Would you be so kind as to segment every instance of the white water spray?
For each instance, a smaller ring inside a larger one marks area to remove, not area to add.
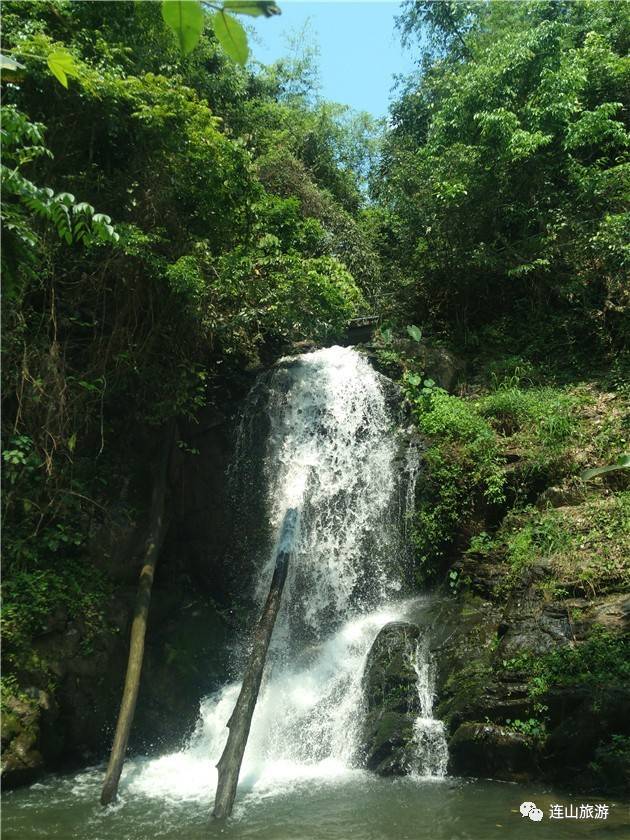
[[[401,464],[395,418],[388,407],[383,380],[360,354],[349,348],[334,347],[279,362],[253,408],[266,411],[269,429],[263,463],[270,531],[277,534],[287,509],[295,506],[301,513],[287,581],[241,771],[239,791],[264,796],[308,779],[327,780],[359,771],[353,766],[361,723],[362,674],[367,654],[379,630],[387,623],[404,617],[405,605],[397,597],[406,557],[405,516],[400,503],[414,504],[409,482],[415,479],[417,454],[407,450],[406,464]],[[158,797],[212,798],[216,780],[215,766],[227,738],[226,726],[240,689],[234,682],[204,701],[197,730],[186,750],[144,763],[132,762],[126,775],[128,790]],[[416,727],[419,775],[444,775],[446,750],[442,726],[432,718],[432,691],[428,649],[420,646],[416,663],[422,711]],[[268,589],[276,551],[275,545],[259,571],[255,596],[261,604]],[[255,421],[246,417],[241,425],[240,458],[247,458],[246,432]]]

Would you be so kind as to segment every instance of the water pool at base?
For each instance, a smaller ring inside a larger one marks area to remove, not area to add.
[[[554,840],[558,838],[610,838],[627,840],[630,835],[630,806],[606,799],[549,792],[539,788],[488,781],[403,779],[385,780],[364,772],[330,769],[331,778],[293,781],[287,778],[261,788],[255,785],[239,794],[233,817],[223,826],[210,818],[211,797],[185,799],[131,794],[135,767],[123,779],[121,798],[116,805],[104,810],[98,802],[103,769],[93,769],[71,776],[52,776],[30,787],[3,794],[2,840],[200,840],[210,838],[270,840],[483,840],[506,837],[512,840]],[[606,802],[610,809],[608,819],[552,820],[548,816],[551,804],[578,805],[584,802]],[[537,824],[520,815],[519,806],[524,801],[534,801],[545,815]]]

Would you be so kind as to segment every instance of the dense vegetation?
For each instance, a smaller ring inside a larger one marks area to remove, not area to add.
[[[23,647],[42,620],[42,606],[75,589],[77,558],[81,558],[94,520],[133,470],[134,441],[175,417],[189,417],[243,370],[271,358],[292,340],[333,338],[365,306],[375,284],[375,262],[360,220],[363,172],[375,141],[372,119],[318,99],[308,58],[245,70],[224,55],[209,24],[197,48],[185,59],[160,13],[160,4],[34,2],[3,5],[4,51],[13,50],[25,69],[5,75],[3,113],[4,450],[4,497],[7,657],[24,667]],[[62,50],[72,55],[72,76],[63,90],[43,58]],[[99,584],[98,575],[88,574],[79,587],[90,592]],[[67,597],[72,612],[84,614],[84,599]]]
[[[5,654],[10,694],[31,681],[54,690],[54,676],[32,651],[31,639],[52,625],[59,610],[82,623],[85,649],[105,625],[104,606],[113,588],[107,564],[93,562],[91,542],[106,512],[135,517],[139,498],[128,486],[163,427],[239,391],[245,373],[271,361],[295,341],[332,341],[352,317],[372,311],[381,319],[376,341],[380,362],[398,372],[428,450],[416,527],[417,582],[446,578],[455,594],[467,585],[466,569],[456,559],[497,558],[505,567],[504,597],[543,555],[552,569],[542,585],[546,597],[608,594],[628,583],[628,481],[620,470],[585,486],[579,476],[586,467],[611,464],[628,448],[627,336],[630,332],[628,227],[630,19],[627,5],[610,0],[405,3],[399,23],[404,40],[420,55],[419,70],[403,83],[384,133],[373,119],[318,97],[311,53],[265,67],[233,63],[207,20],[198,45],[184,56],[157,3],[35,1],[3,3],[3,47],[22,64],[3,78],[3,400]],[[429,380],[418,348],[426,341],[456,349],[468,366],[468,381],[455,396]],[[528,664],[531,680],[580,678],[580,665],[567,653]],[[583,681],[608,672],[619,641],[599,634]],[[572,509],[539,503],[550,488],[579,499]],[[50,55],[70,55],[65,89],[51,72]]]
[[[374,188],[380,207],[379,237],[385,254],[390,254],[392,307],[413,321],[430,319],[436,330],[455,336],[469,347],[492,344],[495,351],[525,348],[540,361],[560,352],[566,361],[581,359],[596,350],[618,350],[628,332],[628,111],[630,23],[626,4],[587,2],[458,3],[407,3],[401,23],[406,37],[412,44],[417,34],[428,31],[433,37],[419,77],[411,77],[392,111],[393,127],[388,134]]]

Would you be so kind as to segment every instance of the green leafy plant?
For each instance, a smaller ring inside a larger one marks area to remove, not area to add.
[[[50,70],[63,87],[68,88],[68,77],[79,77],[79,71],[70,53],[65,50],[55,50],[48,54],[46,58],[47,64]]]
[[[508,718],[505,722],[506,726],[513,731],[533,738],[537,740],[541,740],[545,738],[547,734],[547,730],[545,722],[536,718],[530,718],[525,720]]]
[[[602,467],[591,468],[586,470],[581,473],[581,477],[584,481],[605,474],[622,469],[626,469],[630,468],[630,454],[620,455],[617,461],[613,464]]]
[[[162,16],[165,23],[176,35],[182,54],[187,55],[196,47],[200,40],[204,24],[204,13],[201,3],[196,0],[162,0]]]
[[[238,64],[245,65],[249,52],[246,32],[233,14],[270,17],[280,13],[278,6],[269,0],[226,0],[223,4],[218,4],[196,0],[162,0],[162,16],[165,23],[172,31],[177,38],[182,54],[186,56],[193,51],[200,41],[204,25],[204,9],[213,10],[210,17],[215,35],[228,56]]]

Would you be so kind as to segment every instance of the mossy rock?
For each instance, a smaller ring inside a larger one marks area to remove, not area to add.
[[[47,698],[44,692],[37,692],[37,699],[22,694],[3,696],[2,725],[2,749],[1,770],[2,784],[4,788],[11,788],[30,783],[36,779],[43,769],[43,760],[39,747],[40,723],[40,713],[47,704]]]
[[[414,736],[414,722],[420,710],[414,659],[420,632],[417,626],[406,622],[391,622],[380,631],[368,655],[363,677],[364,698],[366,710],[361,739],[362,743],[361,754],[366,767],[381,775],[404,775],[412,769],[415,751]]]

